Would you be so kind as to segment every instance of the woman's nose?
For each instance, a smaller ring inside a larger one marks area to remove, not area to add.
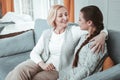
[[[67,20],[67,16],[63,16],[63,19],[66,20]]]

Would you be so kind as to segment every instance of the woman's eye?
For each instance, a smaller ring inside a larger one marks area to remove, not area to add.
[[[66,13],[63,15],[68,16],[68,14]]]
[[[59,15],[59,17],[62,17],[62,15]]]

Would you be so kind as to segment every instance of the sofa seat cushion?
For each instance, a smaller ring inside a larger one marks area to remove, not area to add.
[[[120,64],[119,64],[117,65],[116,65],[113,67],[104,71],[96,73],[88,77],[87,77],[84,79],[82,80],[120,80]]]
[[[0,80],[4,80],[7,74],[16,66],[20,63],[30,58],[29,57],[30,52],[31,51],[19,54],[6,57],[0,58]]]
[[[34,39],[33,32],[34,31],[30,30],[28,31],[27,31],[18,35],[10,37],[0,39],[0,57],[3,57],[12,55],[17,54],[28,51],[32,50],[34,46]]]

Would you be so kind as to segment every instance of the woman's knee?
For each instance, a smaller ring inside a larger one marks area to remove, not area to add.
[[[15,67],[14,71],[21,72],[27,69],[28,65],[27,67],[27,62],[26,61],[21,63]]]
[[[22,73],[20,74],[24,73],[25,74],[38,72],[36,71],[39,70],[37,65],[31,60],[26,60],[28,61],[25,61],[16,66],[14,70],[12,71],[18,74],[19,74]]]
[[[38,73],[31,79],[34,80],[57,80],[58,78],[58,72],[56,71],[50,71],[52,72],[47,71],[43,71]]]
[[[16,66],[11,72],[7,75],[6,80],[10,80],[9,79],[11,76],[11,80],[16,80],[14,79],[18,78],[18,80],[22,80],[20,79],[24,80],[28,80],[36,74],[39,70],[38,66],[32,61],[30,60],[26,60],[28,61],[25,61]]]

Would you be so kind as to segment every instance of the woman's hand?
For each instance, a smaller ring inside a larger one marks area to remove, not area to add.
[[[103,53],[104,51],[104,49],[105,45],[104,47],[106,37],[106,33],[102,32],[99,34],[99,35],[91,39],[90,41],[94,41],[93,46],[92,44],[91,49],[94,48],[94,53],[99,53],[101,49]]]
[[[50,71],[55,70],[55,68],[53,64],[51,63],[47,64],[43,62],[40,62],[39,65],[42,69],[46,71]]]

